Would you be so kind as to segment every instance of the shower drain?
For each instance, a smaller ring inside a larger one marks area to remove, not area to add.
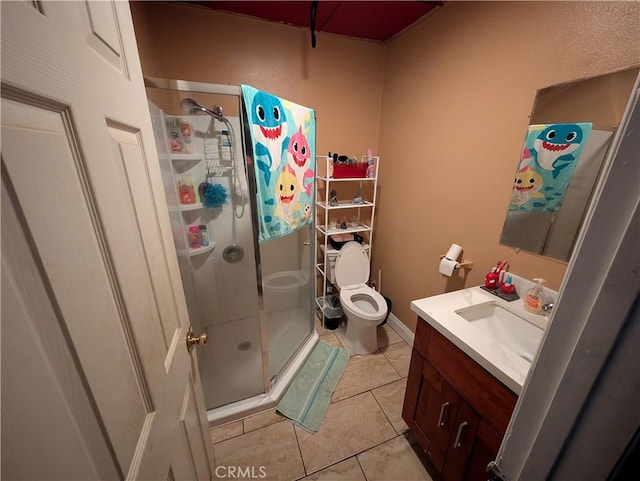
[[[247,341],[243,342],[242,342],[237,346],[239,350],[244,351],[246,351],[250,349],[251,347],[251,342]]]

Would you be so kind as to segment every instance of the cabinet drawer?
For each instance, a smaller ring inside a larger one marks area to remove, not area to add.
[[[517,396],[499,381],[442,335],[434,329],[430,329],[428,340],[426,360],[443,376],[446,381],[468,401],[480,416],[486,420],[499,434],[503,436],[517,400]]]

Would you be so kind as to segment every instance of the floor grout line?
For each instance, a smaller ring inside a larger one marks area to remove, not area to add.
[[[399,379],[395,379],[382,384],[348,396],[337,401],[331,400],[329,407],[334,404],[368,393],[372,396],[377,406],[383,414],[386,421],[392,428],[394,435],[390,438],[352,454],[340,460],[334,462],[320,469],[309,473],[303,456],[297,431],[294,423],[287,419],[276,423],[272,423],[254,430],[247,432],[246,428],[245,421],[249,416],[240,419],[241,423],[242,433],[230,437],[222,441],[215,443],[211,442],[214,446],[223,442],[245,435],[265,429],[275,424],[285,421],[290,423],[294,432],[296,443],[302,464],[304,475],[296,479],[297,481],[325,470],[354,457],[364,479],[368,481],[363,467],[360,461],[359,456],[386,443],[388,443],[402,436],[408,440],[406,430],[398,434],[390,418],[373,391],[403,380],[406,380],[407,376],[401,374],[390,360],[385,353],[386,348],[402,343],[409,344],[401,338],[399,341],[390,343],[379,348],[378,352],[382,354],[386,362],[391,365],[394,371],[399,377]],[[338,342],[342,345],[340,338],[336,335]],[[326,334],[334,333],[332,331]]]
[[[294,423],[293,427],[294,435],[296,439],[296,444],[297,444],[300,457],[303,466],[303,470],[305,474],[303,478],[309,475],[304,460],[303,454],[300,445],[299,439],[297,435],[297,431]]]

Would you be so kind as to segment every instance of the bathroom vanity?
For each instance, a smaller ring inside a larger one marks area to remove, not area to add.
[[[486,480],[485,467],[495,458],[523,384],[541,340],[547,321],[545,317],[526,313],[520,300],[508,302],[475,287],[411,302],[411,309],[419,315],[418,319],[402,415],[413,436],[422,448],[432,466],[445,481],[462,480]]]

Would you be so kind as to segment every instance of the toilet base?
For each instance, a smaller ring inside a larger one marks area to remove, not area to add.
[[[378,351],[377,330],[377,324],[380,322],[369,323],[357,322],[350,322],[347,317],[346,325],[343,329],[344,339],[347,344],[347,346],[354,354],[361,355],[365,355],[372,354]]]

